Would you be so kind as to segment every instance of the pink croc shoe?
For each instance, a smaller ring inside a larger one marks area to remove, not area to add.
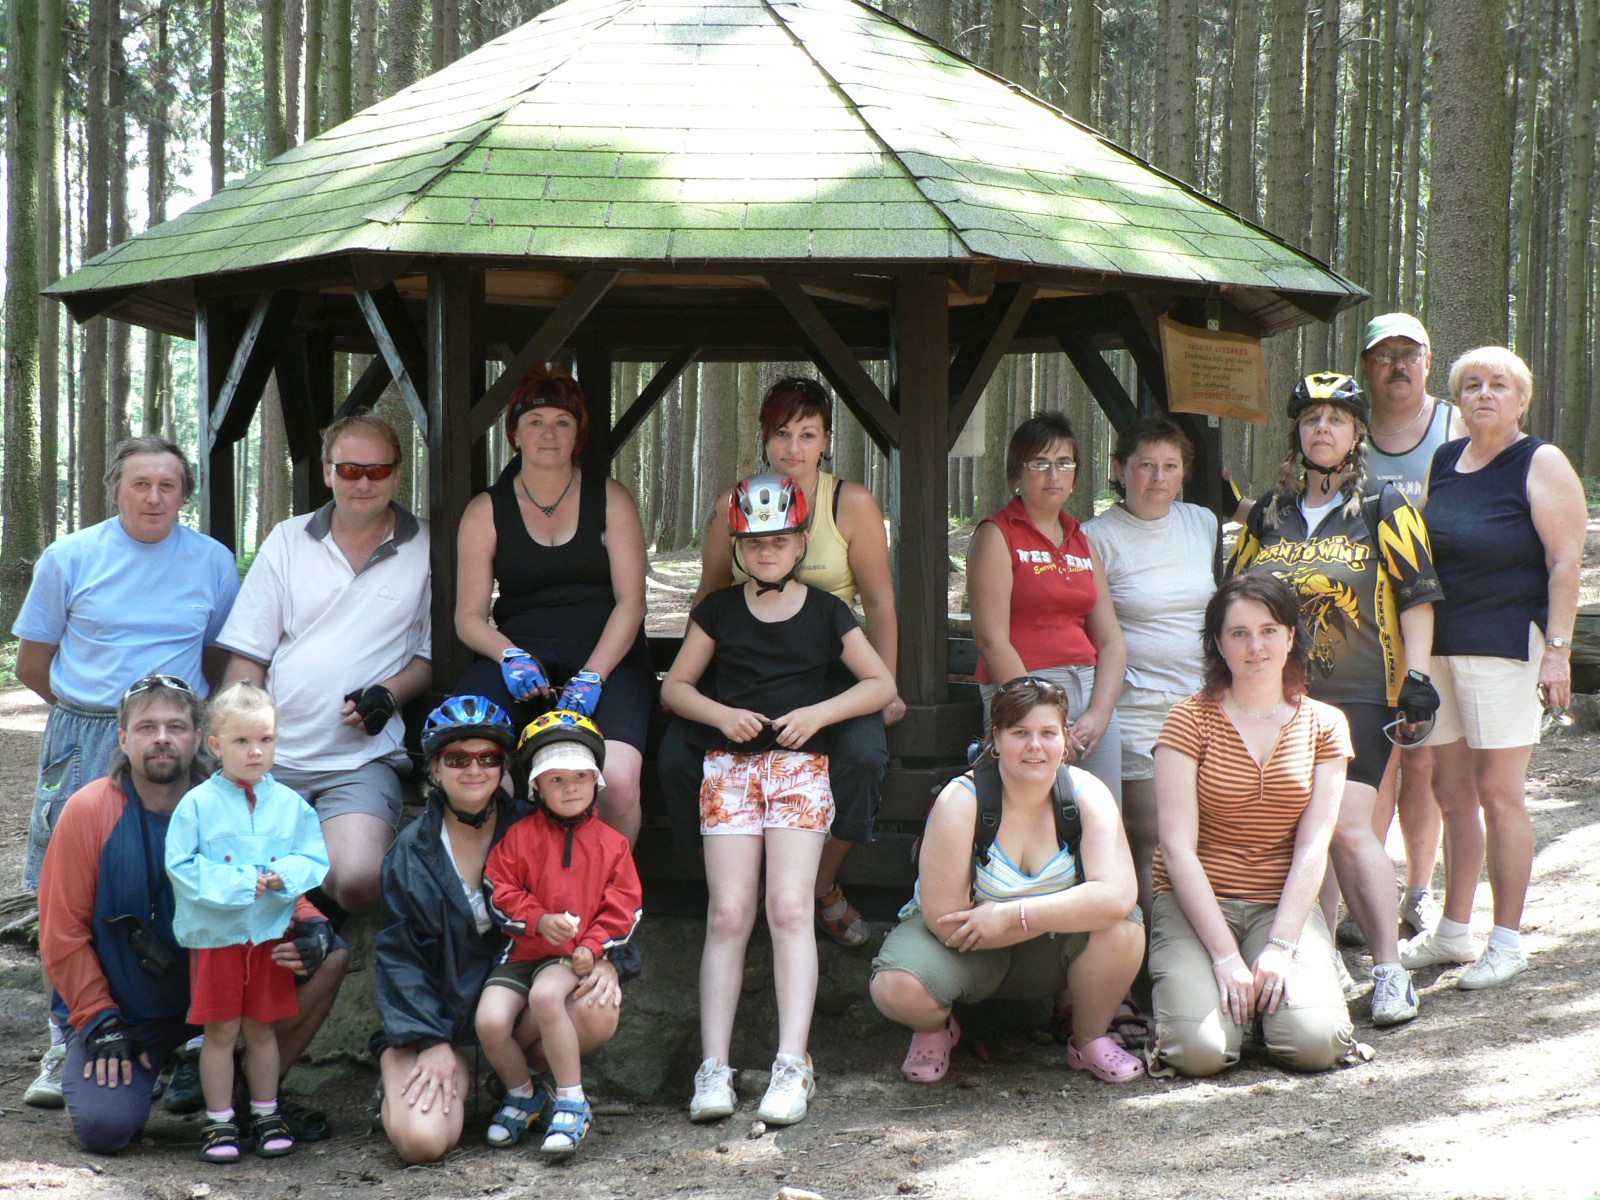
[[[1144,1065],[1141,1060],[1121,1047],[1108,1035],[1094,1039],[1081,1050],[1070,1040],[1067,1045],[1067,1061],[1070,1068],[1087,1071],[1107,1083],[1127,1083],[1144,1074]]]
[[[952,1014],[943,1030],[914,1032],[908,1053],[902,1064],[902,1072],[909,1081],[920,1083],[933,1083],[942,1079],[949,1069],[951,1052],[959,1042],[961,1035],[960,1027]]]

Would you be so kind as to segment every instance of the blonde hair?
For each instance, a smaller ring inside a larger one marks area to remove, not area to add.
[[[263,688],[248,680],[240,679],[225,686],[212,698],[208,708],[206,725],[208,734],[214,734],[231,721],[238,720],[264,719],[275,723],[275,705],[271,694]]]
[[[397,432],[389,422],[370,410],[360,410],[331,424],[322,431],[321,457],[324,462],[330,463],[335,461],[334,456],[338,441],[348,433],[357,433],[371,435],[387,442],[393,462],[397,467],[403,464],[403,453]]]
[[[1487,345],[1468,351],[1457,358],[1451,367],[1448,382],[1452,397],[1459,401],[1462,378],[1470,370],[1503,371],[1512,378],[1522,398],[1531,404],[1534,386],[1531,371],[1523,359],[1508,348],[1496,345]]]

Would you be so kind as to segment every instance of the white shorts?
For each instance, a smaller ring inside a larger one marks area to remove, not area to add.
[[[1528,661],[1484,656],[1434,656],[1432,680],[1442,699],[1433,730],[1425,745],[1444,746],[1463,737],[1471,749],[1496,749],[1529,746],[1539,743],[1542,706],[1538,691],[1539,673],[1546,640],[1538,626],[1530,624]]]
[[[1135,687],[1125,684],[1116,708],[1121,729],[1121,770],[1124,781],[1154,779],[1153,748],[1172,709],[1189,695]]]

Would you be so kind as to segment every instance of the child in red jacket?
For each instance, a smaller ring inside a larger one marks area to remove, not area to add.
[[[581,1083],[581,1057],[607,1042],[617,1027],[620,997],[599,991],[591,977],[597,960],[632,937],[641,913],[642,889],[627,838],[596,818],[593,801],[602,787],[605,746],[599,730],[581,713],[558,711],[539,717],[524,730],[518,752],[518,764],[527,770],[536,811],[511,827],[488,859],[483,876],[491,888],[490,907],[494,919],[512,938],[504,961],[490,972],[478,1005],[477,1030],[483,1051],[508,1091],[487,1133],[491,1146],[514,1146],[530,1126],[549,1120],[540,1153],[553,1162],[575,1155],[593,1120]],[[555,1085],[532,1080],[529,1062],[541,1058],[547,1063]]]

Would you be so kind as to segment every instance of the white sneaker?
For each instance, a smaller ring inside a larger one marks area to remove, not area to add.
[[[704,1060],[696,1072],[694,1093],[690,1106],[690,1119],[695,1122],[707,1122],[728,1117],[735,1111],[737,1097],[733,1084],[734,1070],[713,1056]]]
[[[64,1106],[64,1098],[62,1086],[66,1045],[61,1043],[49,1047],[41,1058],[39,1074],[24,1092],[24,1102],[32,1106],[44,1108],[60,1108]]]
[[[1371,1006],[1372,1023],[1376,1026],[1388,1026],[1412,1020],[1418,1015],[1418,997],[1409,972],[1402,967],[1390,965],[1384,969],[1374,967],[1371,973],[1374,985]]]
[[[1490,944],[1477,960],[1472,963],[1457,981],[1457,987],[1466,990],[1477,990],[1495,987],[1505,983],[1528,969],[1529,964],[1526,955],[1519,950],[1508,949]]]
[[[1407,888],[1402,897],[1399,908],[1399,919],[1402,927],[1409,930],[1408,937],[1423,933],[1435,928],[1442,914],[1442,908],[1428,889],[1413,889]]]
[[[813,1064],[809,1053],[804,1059],[780,1053],[774,1060],[769,1084],[757,1114],[769,1124],[793,1124],[804,1118],[807,1112],[808,1102],[815,1089]]]
[[[1455,937],[1440,936],[1436,928],[1415,936],[1400,944],[1400,959],[1402,966],[1409,970],[1432,966],[1473,962],[1478,956],[1477,948],[1469,933]]]

